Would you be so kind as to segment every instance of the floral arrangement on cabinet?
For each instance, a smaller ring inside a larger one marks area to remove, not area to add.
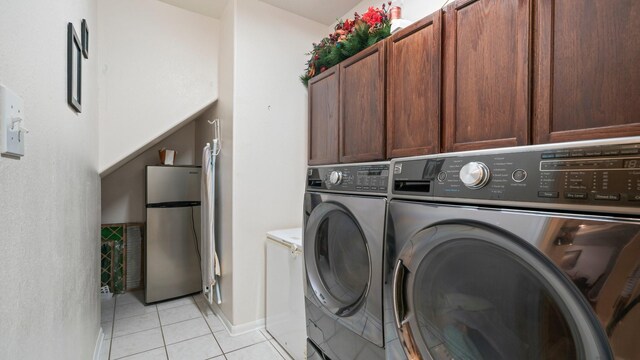
[[[360,15],[356,12],[353,19],[340,20],[335,27],[335,31],[327,37],[323,39],[318,43],[313,43],[313,48],[310,53],[307,53],[310,57],[306,64],[306,71],[299,77],[306,87],[310,79],[346,59],[356,54],[362,50],[382,40],[390,35],[391,23],[388,12],[388,6],[392,5],[390,1],[386,4],[382,4],[381,8],[371,7],[364,14]]]

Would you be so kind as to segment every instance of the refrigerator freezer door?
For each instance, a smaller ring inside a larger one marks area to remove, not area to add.
[[[197,167],[183,167],[161,166],[149,166],[146,168],[147,174],[147,204],[152,204],[176,202],[201,201],[200,194],[201,169]]]
[[[146,265],[145,274],[146,278],[145,295],[145,301],[149,303],[190,294],[201,290],[201,275],[199,259],[196,249],[199,243],[194,236],[194,226],[198,240],[200,237],[200,206],[188,207],[147,208]]]

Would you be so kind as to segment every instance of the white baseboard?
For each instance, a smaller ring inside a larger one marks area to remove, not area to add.
[[[93,360],[100,360],[100,356],[105,335],[103,330],[100,326],[94,349]]]
[[[265,328],[265,318],[258,319],[254,321],[246,323],[236,325],[232,324],[219,307],[217,303],[211,304],[207,303],[211,309],[220,319],[226,330],[233,336],[241,335],[247,333],[257,330]]]

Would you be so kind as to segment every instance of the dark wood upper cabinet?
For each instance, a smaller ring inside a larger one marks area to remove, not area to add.
[[[352,162],[381,160],[385,158],[385,40],[369,47],[340,64],[340,157],[340,162]]]
[[[440,124],[441,32],[441,10],[429,16],[393,34],[388,40],[387,73],[387,157],[413,156],[440,152]]]
[[[339,137],[338,133],[339,125],[339,106],[340,102],[339,89],[340,78],[339,66],[334,66],[321,74],[311,79],[308,85],[309,107],[309,165],[314,165],[338,163],[338,143]]]
[[[555,142],[640,135],[640,2],[635,0],[589,1],[568,1],[538,0],[535,9],[534,62],[533,66],[534,81],[533,136],[536,143]]]
[[[457,151],[529,144],[530,88],[529,58],[530,53],[531,0],[459,0],[447,6],[444,14],[443,103],[443,147],[445,151]]]

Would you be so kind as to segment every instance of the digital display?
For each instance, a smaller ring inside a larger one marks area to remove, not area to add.
[[[613,170],[640,169],[640,158],[632,158],[630,159],[603,159],[599,160],[587,159],[581,160],[549,161],[542,161],[540,168],[543,171],[573,171],[585,169],[588,170],[597,170],[602,171]]]
[[[357,172],[358,174],[358,176],[380,176],[382,172],[382,170],[362,170]]]
[[[624,168],[639,168],[640,166],[640,160],[638,159],[631,159],[627,160],[624,160],[623,167]]]

